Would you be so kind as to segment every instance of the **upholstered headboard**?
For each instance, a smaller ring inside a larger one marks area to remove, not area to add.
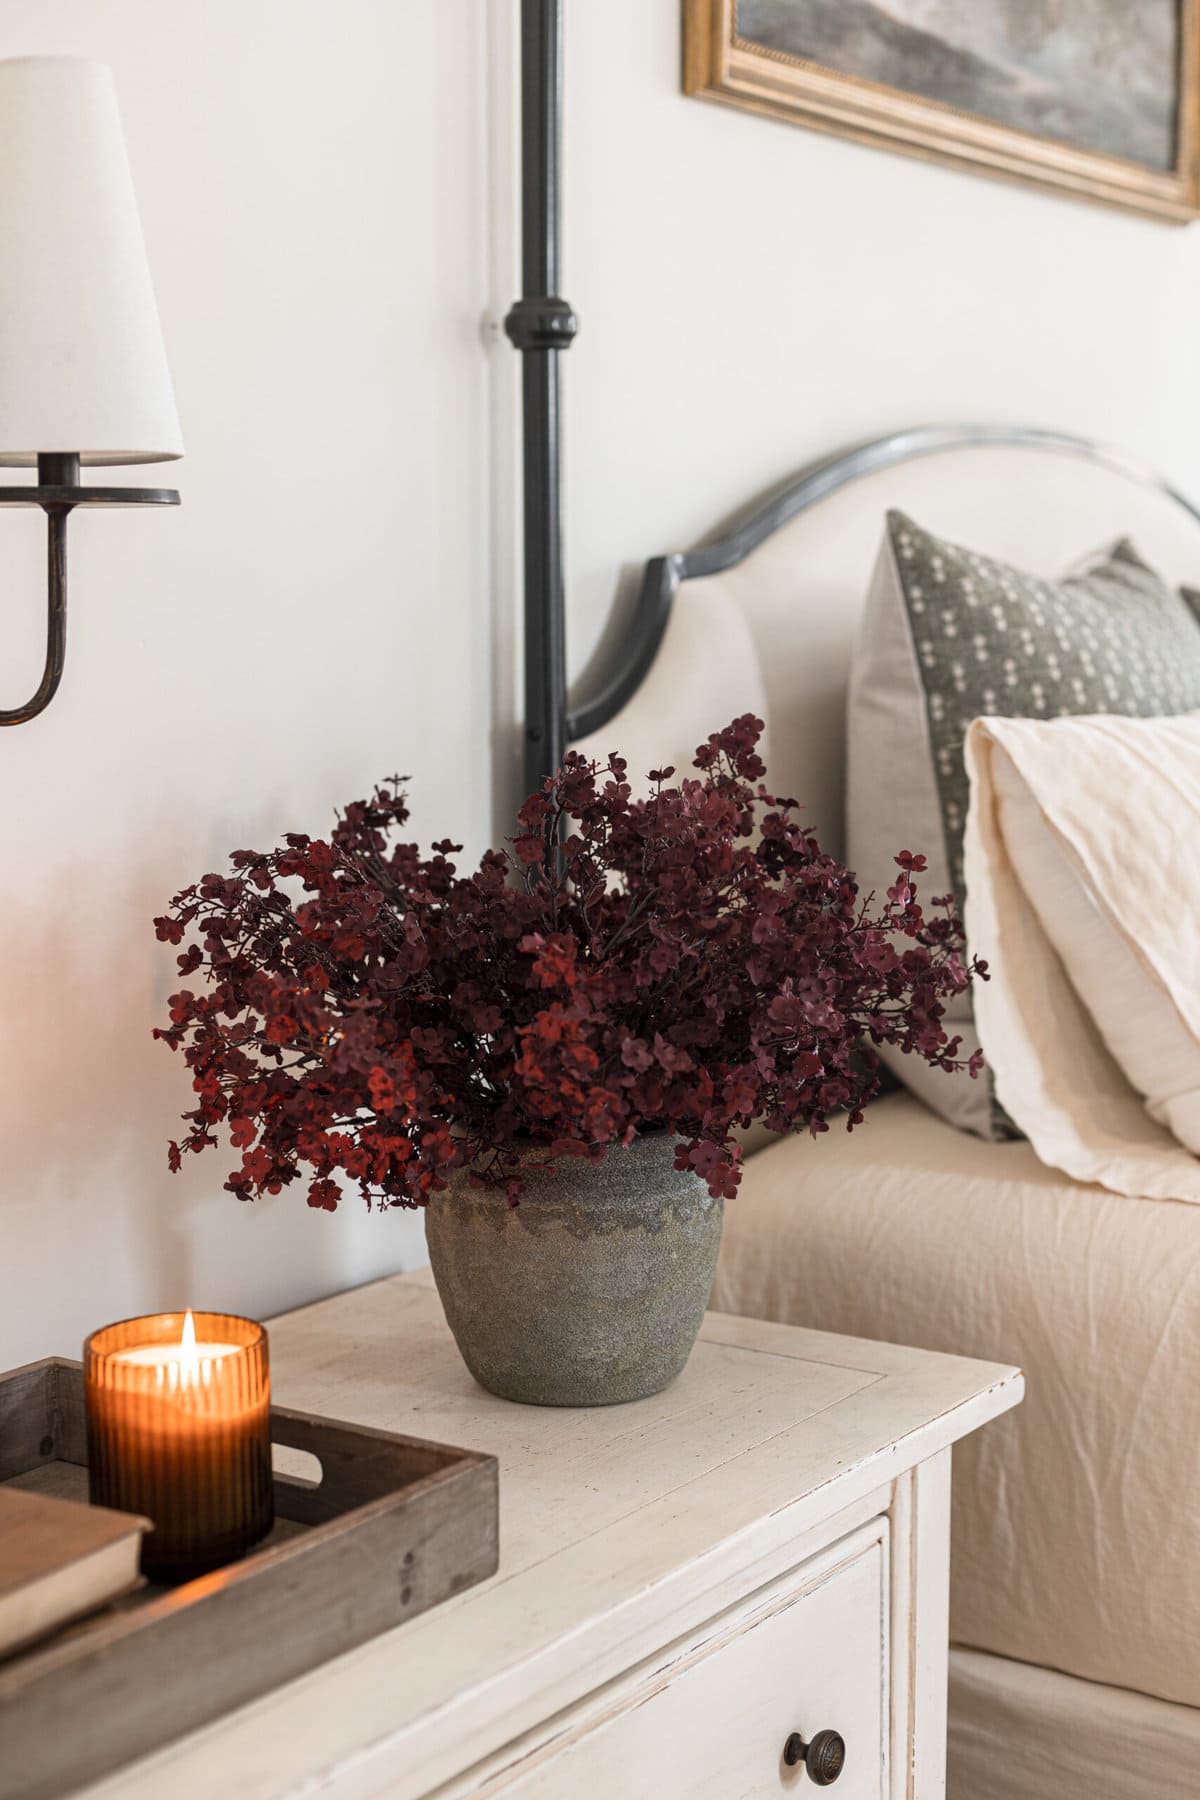
[[[597,755],[620,749],[635,774],[669,761],[686,770],[695,744],[738,712],[755,711],[767,721],[768,769],[773,790],[797,796],[830,851],[844,852],[844,705],[851,649],[887,509],[898,506],[934,531],[1048,577],[1060,575],[1089,552],[1126,535],[1167,579],[1200,587],[1200,512],[1140,464],[1113,451],[1045,431],[985,427],[924,427],[860,447],[804,473],[723,535],[695,551],[657,558],[647,565],[638,610],[606,682],[570,714],[570,734],[579,747]]]

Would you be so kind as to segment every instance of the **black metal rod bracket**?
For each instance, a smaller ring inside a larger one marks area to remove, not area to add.
[[[79,458],[75,455],[54,453],[38,456],[38,485],[0,487],[0,506],[40,506],[47,516],[47,652],[42,678],[32,697],[22,706],[0,711],[0,728],[23,724],[40,714],[49,704],[59,687],[65,662],[67,605],[66,533],[68,516],[77,506],[179,505],[178,491],[165,489],[140,489],[81,486]]]
[[[515,302],[504,320],[504,330],[519,351],[567,349],[579,330],[577,318],[568,302],[556,296],[522,298]]]

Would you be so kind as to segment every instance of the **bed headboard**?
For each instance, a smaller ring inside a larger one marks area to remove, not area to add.
[[[669,761],[686,771],[695,745],[736,714],[753,710],[766,721],[769,785],[800,800],[828,850],[843,854],[845,692],[853,641],[888,508],[899,507],[936,532],[1049,577],[1061,575],[1080,558],[1126,534],[1168,579],[1200,587],[1200,511],[1136,460],[1086,441],[1032,428],[949,426],[916,428],[858,447],[804,472],[713,540],[692,551],[655,558],[647,564],[634,619],[603,682],[568,714],[568,734],[578,748],[601,756],[616,748],[629,760],[631,777]]]

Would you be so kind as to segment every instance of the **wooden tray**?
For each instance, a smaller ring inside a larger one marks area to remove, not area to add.
[[[498,1562],[498,1470],[495,1458],[285,1409],[272,1408],[272,1441],[317,1458],[321,1479],[275,1475],[276,1529],[243,1561],[169,1591],[151,1585],[0,1663],[0,1800],[49,1800],[95,1779],[397,1625],[494,1573]],[[0,1376],[0,1482],[86,1500],[86,1446],[81,1365],[55,1357]]]

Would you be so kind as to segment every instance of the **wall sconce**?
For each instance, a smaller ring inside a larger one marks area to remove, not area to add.
[[[27,722],[48,706],[62,677],[66,631],[66,525],[76,506],[176,505],[176,490],[80,485],[80,468],[172,460],[183,454],[182,441],[110,70],[100,63],[69,57],[34,57],[0,61],[0,466],[37,468],[37,485],[0,487],[0,505],[40,505],[48,521],[48,644],[44,674],[35,695],[23,706],[0,713],[0,726]]]

